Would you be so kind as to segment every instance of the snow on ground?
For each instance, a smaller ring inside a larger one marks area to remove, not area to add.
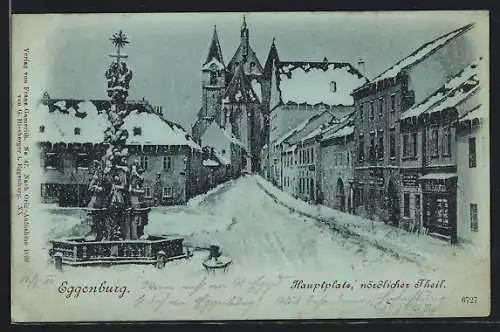
[[[415,233],[411,233],[399,228],[346,213],[321,205],[313,205],[293,197],[289,194],[280,190],[259,176],[255,176],[255,179],[260,186],[280,202],[300,214],[305,214],[318,219],[330,227],[336,229],[347,236],[360,238],[360,240],[380,248],[394,255],[398,255],[402,258],[419,264],[430,265],[436,267],[447,263],[456,264],[458,255],[472,259],[481,253],[480,249],[467,244],[456,245],[452,246],[441,240],[427,236],[420,236]]]
[[[439,272],[441,267],[448,264],[458,269],[467,257],[466,246],[451,246],[440,240],[425,236],[418,236],[397,228],[337,211],[324,206],[311,205],[291,197],[257,175],[249,175],[224,183],[204,194],[193,198],[184,206],[158,207],[151,210],[147,234],[184,236],[186,246],[202,250],[215,241],[220,244],[223,254],[233,259],[230,275],[265,273],[322,273],[348,276],[359,272],[368,277],[372,271],[378,274],[398,272],[398,277],[414,277],[430,270]],[[50,238],[79,235],[88,229],[78,224],[86,217],[82,209],[58,209],[48,205],[42,218],[50,223],[45,234]],[[168,263],[168,275],[196,275],[202,271],[201,262],[208,252],[200,251],[191,260]],[[137,274],[155,268],[137,266]],[[117,271],[125,268],[117,266],[110,269]]]

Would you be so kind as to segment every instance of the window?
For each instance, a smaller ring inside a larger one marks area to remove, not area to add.
[[[409,193],[404,193],[404,216],[406,217],[410,217],[410,197]]]
[[[48,198],[52,198],[54,199],[59,197],[59,191],[58,184],[52,184],[44,183],[42,184],[41,185],[41,197],[46,199]]]
[[[363,104],[361,104],[358,109],[359,117],[360,121],[363,122]]]
[[[223,155],[227,152],[226,151],[225,149],[222,149],[221,152]]]
[[[375,152],[376,154],[375,147],[375,134],[373,133],[374,134],[370,134],[370,147],[369,156],[370,160],[374,160],[375,158]]]
[[[380,133],[378,137],[378,157],[379,159],[383,159],[384,157],[384,138],[383,133]]]
[[[372,102],[374,101],[370,102],[370,118],[373,119],[374,117],[374,102]]]
[[[439,151],[438,147],[439,143],[438,138],[439,140],[438,128],[436,127],[431,130],[431,137],[430,146],[431,156],[435,157],[438,156]]]
[[[417,157],[417,148],[418,144],[417,133],[412,133],[412,157]]]
[[[80,135],[81,131],[82,130],[78,127],[77,127],[75,128],[74,129],[74,135]]]
[[[133,134],[134,136],[138,136],[142,134],[142,130],[141,127],[134,127],[133,130]]]
[[[394,112],[396,108],[396,95],[394,94],[392,94],[390,98],[390,102],[391,112]]]
[[[470,137],[468,143],[469,141],[469,168],[475,168],[476,166],[476,138],[474,137]]]
[[[314,163],[314,149],[311,149],[311,163]]]
[[[379,101],[379,117],[382,117],[383,113],[383,98],[380,98]]]
[[[363,161],[364,159],[364,138],[361,134],[359,138],[358,155],[358,159],[359,161]]]
[[[146,198],[150,198],[151,196],[151,188],[149,187],[144,187],[144,195]]]
[[[337,91],[337,86],[335,81],[331,81],[330,84],[330,91],[334,93]]]
[[[89,157],[87,153],[78,153],[76,156],[76,167],[79,168],[88,168],[90,163]]]
[[[451,134],[450,127],[446,127],[443,129],[442,144],[442,153],[444,156],[448,156],[451,155]]]
[[[45,156],[45,167],[48,168],[57,168],[58,162],[58,157],[56,153],[46,153]]]
[[[395,129],[391,129],[390,134],[390,143],[389,141],[390,147],[390,156],[391,158],[395,158],[396,154],[396,144]]]
[[[165,197],[172,197],[172,188],[170,187],[163,187],[162,190],[162,196]]]
[[[44,133],[45,127],[46,126],[42,125],[39,127],[39,132],[42,133]]]
[[[472,204],[471,202],[470,207],[470,215],[471,227],[471,231],[476,232],[478,232],[478,208],[477,204]]]
[[[163,169],[166,170],[171,170],[172,166],[172,157],[170,156],[164,156],[163,159]]]
[[[213,85],[217,84],[217,76],[215,71],[211,71],[210,74],[210,85]]]
[[[403,157],[407,157],[408,155],[408,146],[409,136],[408,134],[404,134],[403,137]]]
[[[147,170],[149,161],[149,157],[147,156],[141,156],[140,163],[141,163],[141,167],[143,170]]]

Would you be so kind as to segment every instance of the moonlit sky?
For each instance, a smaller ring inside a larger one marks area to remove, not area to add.
[[[58,28],[47,37],[46,44],[52,55],[49,65],[50,76],[47,80],[47,92],[54,98],[75,98],[82,99],[107,98],[104,73],[111,60],[108,55],[114,51],[109,40],[111,35],[121,29],[130,37],[130,43],[123,52],[129,55],[127,62],[133,71],[129,99],[145,98],[155,105],[162,105],[165,117],[182,125],[189,130],[201,105],[201,66],[207,55],[213,32],[213,26],[216,25],[226,66],[239,44],[242,13],[192,13],[188,14],[73,14],[63,19],[59,18]],[[280,59],[285,61],[296,60],[321,61],[326,56],[329,61],[351,62],[354,66],[360,57],[366,61],[366,77],[372,78],[425,43],[475,20],[474,13],[443,12],[424,13],[420,12],[368,13],[256,13],[246,14],[250,35],[250,44],[263,66],[274,36]]]

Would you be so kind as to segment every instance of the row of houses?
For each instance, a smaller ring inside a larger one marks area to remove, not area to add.
[[[347,212],[383,220],[388,223],[442,238],[452,243],[476,240],[480,229],[488,227],[489,182],[488,178],[489,162],[487,86],[487,61],[473,44],[477,38],[475,25],[471,24],[434,39],[369,81],[362,73],[362,66],[328,62],[316,63],[281,61],[275,50],[269,112],[270,131],[267,144],[262,150],[262,174],[277,186],[299,198],[328,206]]]

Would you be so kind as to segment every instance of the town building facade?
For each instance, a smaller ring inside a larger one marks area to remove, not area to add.
[[[41,201],[45,203],[57,203],[62,206],[86,206],[90,198],[87,189],[96,167],[108,147],[104,143],[104,132],[109,124],[105,110],[109,107],[109,100],[90,100],[52,99],[46,95],[37,107],[37,113],[40,118],[37,139],[40,150]],[[182,204],[201,191],[197,182],[200,177],[202,159],[200,146],[194,142],[182,127],[163,118],[159,107],[153,107],[143,100],[126,102],[130,112],[123,125],[128,132],[127,146],[130,164],[138,162],[143,170],[145,197],[145,203],[151,206],[160,205]]]
[[[354,129],[352,116],[349,116],[339,124],[332,126],[323,132],[320,139],[321,182],[322,194],[323,198],[322,203],[327,206],[344,212],[353,213],[354,201],[354,187],[353,189],[354,177],[353,159],[354,153],[354,141],[353,137]]]
[[[352,92],[356,113],[354,125],[354,136],[356,149],[355,168],[355,207],[364,211],[371,217],[377,216],[382,219],[397,225],[400,221],[402,209],[407,208],[404,201],[409,199],[400,193],[403,185],[414,195],[414,201],[419,202],[417,179],[419,165],[418,152],[423,140],[413,130],[406,139],[409,144],[401,144],[399,121],[401,114],[424,100],[474,59],[475,55],[469,46],[473,25],[467,25],[427,43],[376,77],[368,83]],[[404,160],[403,172],[401,166],[402,160]]]
[[[415,105],[402,114],[399,122],[402,146],[401,161],[401,174],[403,179],[402,194],[402,220],[413,228],[426,230],[429,234],[442,237],[453,243],[457,242],[457,159],[460,152],[457,148],[456,127],[458,119],[471,109],[477,107],[480,102],[478,95],[481,87],[479,73],[482,67],[480,59],[467,66],[421,103]]]
[[[490,219],[490,172],[489,167],[490,163],[489,122],[488,118],[489,112],[487,105],[487,96],[481,96],[482,103],[476,107],[463,114],[457,123],[456,129],[457,145],[457,235],[458,241],[472,243],[489,249]]]

